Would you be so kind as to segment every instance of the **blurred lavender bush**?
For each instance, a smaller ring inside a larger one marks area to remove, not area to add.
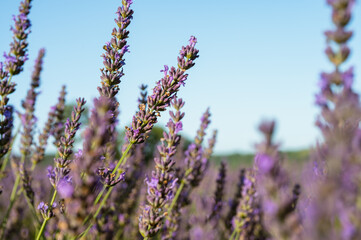
[[[217,169],[215,162],[210,161],[216,141],[217,130],[207,137],[206,133],[211,121],[211,113],[208,108],[201,117],[199,129],[192,141],[182,138],[182,119],[188,116],[181,110],[185,103],[177,94],[188,79],[187,71],[193,67],[198,56],[197,39],[191,35],[188,45],[181,47],[175,68],[164,65],[162,78],[156,82],[149,94],[147,86],[141,84],[137,110],[131,121],[131,126],[126,126],[122,139],[118,127],[119,104],[117,98],[128,48],[127,40],[133,13],[131,0],[123,0],[116,13],[115,26],[111,34],[111,39],[104,45],[103,62],[98,90],[99,95],[88,108],[84,99],[78,98],[72,109],[65,103],[66,87],[61,89],[57,103],[49,110],[48,119],[42,129],[37,128],[37,119],[34,113],[45,53],[45,49],[40,49],[34,66],[30,87],[22,103],[22,109],[14,109],[9,103],[9,97],[16,89],[15,78],[21,73],[28,58],[28,39],[31,23],[28,17],[33,1],[23,0],[11,28],[13,40],[0,65],[0,206],[1,212],[0,239],[227,239],[231,240],[296,239],[336,239],[361,239],[361,108],[359,96],[353,89],[353,69],[343,66],[350,53],[347,43],[353,33],[347,29],[355,0],[326,0],[332,9],[332,21],[335,29],[325,32],[328,44],[325,53],[334,67],[334,71],[321,74],[320,91],[316,96],[316,103],[321,111],[316,124],[322,132],[323,139],[304,156],[309,160],[301,167],[287,164],[287,155],[279,151],[279,144],[274,141],[275,121],[263,121],[258,128],[265,139],[256,145],[256,153],[251,164],[237,172],[229,168],[226,160],[222,161]],[[50,167],[44,168],[44,163],[49,163],[45,153],[50,137],[57,150]],[[171,114],[165,130],[155,126],[161,114],[167,111]],[[21,119],[18,127],[14,126],[14,117]],[[19,146],[13,144],[16,138],[20,138]]]

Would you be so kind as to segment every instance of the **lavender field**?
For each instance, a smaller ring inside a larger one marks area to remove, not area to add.
[[[59,90],[57,100],[44,115],[38,114],[39,97],[48,91],[41,86],[47,80],[42,77],[47,59],[46,43],[37,52],[35,63],[29,62],[31,47],[32,12],[38,1],[23,0],[14,16],[10,31],[1,33],[13,37],[0,60],[0,240],[15,239],[94,239],[187,240],[361,240],[361,101],[355,87],[354,67],[348,61],[351,53],[350,42],[354,34],[351,27],[356,0],[325,0],[331,17],[323,20],[332,27],[324,32],[326,57],[329,61],[329,70],[320,73],[314,104],[318,111],[315,123],[320,134],[309,149],[294,151],[284,150],[276,134],[280,124],[275,120],[259,119],[257,130],[262,138],[254,143],[255,152],[247,154],[226,154],[216,151],[222,127],[215,129],[212,124],[215,117],[211,105],[196,116],[188,115],[189,110],[207,100],[204,96],[208,94],[216,99],[222,96],[204,92],[204,88],[196,89],[197,101],[191,101],[181,95],[192,81],[203,81],[193,79],[192,74],[202,56],[201,41],[195,36],[184,36],[184,45],[179,48],[175,66],[165,65],[160,69],[159,80],[150,85],[137,80],[138,94],[125,101],[119,101],[127,75],[127,58],[130,54],[133,22],[135,18],[133,0],[119,0],[119,6],[106,21],[115,21],[113,30],[109,32],[109,40],[99,47],[102,51],[102,64],[95,98],[83,99],[90,84],[84,80],[83,87],[76,90],[78,98],[69,100],[65,97],[70,90],[64,84]],[[27,91],[19,103],[13,103],[14,96],[22,90],[18,81],[29,66],[33,69]],[[120,121],[121,109],[129,107],[129,102],[138,102],[133,116],[126,121]],[[222,125],[233,127],[235,136],[238,125],[242,125],[242,119],[235,119],[224,114]],[[199,126],[191,137],[184,132],[188,117]],[[214,47],[216,51],[223,49],[220,45]]]

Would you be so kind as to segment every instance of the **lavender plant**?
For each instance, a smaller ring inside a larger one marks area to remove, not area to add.
[[[172,239],[176,240],[191,239],[269,240],[276,239],[340,239],[355,240],[361,238],[360,176],[361,166],[361,106],[359,98],[353,87],[353,68],[346,69],[343,65],[351,53],[347,44],[353,33],[347,29],[355,0],[326,0],[332,9],[333,30],[325,32],[328,45],[325,52],[334,68],[333,72],[321,74],[320,91],[316,96],[316,105],[320,107],[321,113],[316,123],[322,134],[322,139],[313,150],[309,163],[301,170],[287,167],[287,159],[274,139],[275,121],[263,122],[259,128],[264,140],[257,145],[253,165],[246,168],[242,167],[238,176],[231,162],[222,161],[217,172],[212,157],[218,131],[214,130],[205,147],[206,132],[210,122],[209,108],[202,116],[201,124],[193,141],[188,144],[185,137],[180,135],[185,114],[181,110],[185,102],[178,98],[178,92],[188,79],[187,71],[194,66],[199,51],[195,47],[197,39],[192,35],[188,45],[181,48],[176,67],[163,66],[162,76],[148,95],[146,86],[142,84],[137,110],[124,132],[125,138],[122,143],[119,139],[118,126],[119,104],[117,97],[124,72],[125,56],[128,51],[129,26],[133,17],[132,0],[122,0],[117,12],[111,39],[103,47],[103,67],[101,71],[101,84],[98,88],[99,96],[94,99],[89,120],[83,131],[80,145],[76,144],[75,137],[81,127],[80,119],[85,107],[85,99],[79,98],[70,116],[66,116],[65,105],[66,89],[63,85],[57,104],[51,107],[45,126],[39,132],[35,110],[45,49],[41,49],[36,60],[29,90],[21,103],[23,110],[15,109],[9,102],[9,95],[15,91],[16,84],[12,81],[13,77],[21,73],[28,56],[27,51],[30,22],[28,17],[31,6],[31,0],[24,0],[21,4],[18,15],[14,17],[13,36],[9,51],[4,53],[5,61],[0,63],[0,188],[0,206],[1,212],[0,239]],[[170,119],[156,149],[149,140],[162,113],[171,108]],[[19,153],[13,150],[17,144],[13,132],[16,116],[20,121],[20,134]],[[47,155],[47,141],[53,136],[57,153]],[[39,162],[45,162],[48,155],[55,161],[46,171]]]
[[[350,53],[350,49],[347,44],[352,35],[346,28],[351,18],[352,9],[355,2],[351,0],[343,1],[326,1],[332,8],[332,21],[336,29],[324,32],[329,42],[325,52],[334,69],[331,73],[321,73],[320,88],[320,93],[316,95],[316,103],[321,109],[321,115],[316,123],[322,132],[323,140],[313,155],[316,177],[314,183],[306,186],[310,197],[307,201],[305,215],[305,224],[304,239],[318,239],[322,238],[335,239],[356,239],[360,237],[360,208],[358,203],[360,188],[359,180],[360,162],[359,154],[360,150],[359,137],[360,130],[359,125],[361,115],[359,96],[353,89],[353,68],[345,69],[343,66]]]
[[[172,67],[170,70],[166,65],[163,71],[165,76],[161,80],[157,82],[152,95],[147,98],[147,108],[140,108],[133,118],[132,123],[132,127],[126,127],[126,133],[128,144],[120,159],[112,171],[112,175],[116,173],[118,178],[124,171],[120,167],[125,164],[127,155],[132,146],[144,142],[147,137],[147,135],[151,130],[157,121],[157,117],[160,116],[160,112],[164,111],[169,106],[171,101],[179,90],[180,86],[184,84],[188,75],[184,72],[194,65],[193,61],[198,57],[198,51],[195,47],[196,42],[196,38],[192,36],[189,44],[180,51],[180,57],[178,57],[178,69]],[[110,186],[106,194],[102,199],[95,213],[92,217],[94,220],[106,202],[114,186]],[[94,202],[97,203],[102,196],[104,191],[101,191],[97,198]],[[85,236],[93,224],[90,224],[86,231],[81,236]]]
[[[171,201],[174,195],[173,190],[178,179],[175,178],[174,169],[175,162],[174,157],[176,153],[177,147],[180,142],[180,135],[178,134],[182,129],[182,123],[181,121],[185,114],[179,110],[184,106],[184,102],[180,99],[175,98],[171,103],[176,112],[170,111],[171,119],[167,122],[168,133],[164,132],[164,137],[161,141],[163,142],[158,148],[160,158],[155,158],[155,171],[153,171],[151,179],[145,179],[148,186],[147,204],[143,208],[143,210],[139,218],[139,226],[140,232],[145,239],[156,235],[161,229],[163,220],[165,216],[166,212],[164,208],[167,202]]]
[[[215,142],[216,135],[216,131],[214,132],[212,137],[209,141],[209,146],[204,152],[202,145],[204,138],[206,130],[210,122],[210,113],[208,108],[207,111],[202,115],[201,120],[201,124],[193,143],[191,143],[185,153],[185,169],[179,175],[180,182],[176,188],[177,190],[175,196],[172,201],[168,208],[167,227],[163,238],[170,239],[177,233],[175,233],[178,229],[179,217],[181,208],[189,204],[189,196],[193,188],[198,186],[203,176],[208,165],[208,161],[213,149]]]
[[[257,145],[258,152],[255,158],[256,177],[257,181],[256,186],[258,192],[259,192],[263,214],[265,229],[272,236],[277,239],[299,239],[300,218],[294,210],[296,201],[292,192],[290,177],[282,165],[282,158],[278,150],[278,145],[273,142],[273,136],[275,128],[275,124],[274,120],[269,122],[264,122],[260,125],[259,129],[264,136],[264,142]]]
[[[233,232],[229,239],[231,240],[236,239],[243,239],[258,240],[267,239],[266,234],[264,230],[263,223],[262,210],[260,201],[259,194],[256,189],[256,182],[254,169],[250,169],[246,174],[242,191],[242,198],[238,205],[237,212],[236,216],[232,219],[233,228]]]
[[[85,109],[83,107],[85,103],[84,99],[79,98],[77,101],[77,105],[74,109],[71,116],[71,121],[68,117],[66,124],[65,123],[64,135],[60,137],[58,144],[58,156],[60,157],[54,159],[55,165],[55,169],[48,168],[48,177],[54,189],[53,195],[49,204],[42,202],[39,204],[38,209],[40,210],[44,220],[37,236],[37,239],[40,239],[46,226],[47,222],[53,215],[53,208],[57,207],[54,202],[58,192],[62,195],[63,198],[69,198],[73,193],[73,187],[71,183],[71,179],[69,175],[70,171],[70,167],[69,166],[72,161],[71,157],[75,134],[79,129],[80,125],[79,121],[82,113]]]
[[[0,93],[1,97],[0,106],[0,114],[1,118],[0,125],[1,130],[0,139],[0,160],[8,152],[10,145],[12,126],[13,128],[13,119],[12,115],[13,111],[12,106],[8,105],[9,100],[8,96],[15,91],[16,84],[11,81],[14,76],[19,74],[23,69],[23,65],[28,58],[27,49],[28,44],[27,39],[30,32],[30,28],[31,24],[28,16],[31,6],[31,0],[26,0],[20,3],[19,12],[18,16],[13,16],[14,24],[11,28],[13,35],[13,42],[10,43],[10,50],[8,53],[4,53],[5,61],[0,63]]]

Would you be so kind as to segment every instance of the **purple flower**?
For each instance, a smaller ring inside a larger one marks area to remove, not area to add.
[[[74,160],[70,157],[73,153],[73,149],[74,139],[76,134],[79,129],[80,125],[80,119],[81,115],[84,110],[85,100],[80,98],[79,98],[71,114],[71,119],[67,119],[63,135],[60,138],[58,142],[58,156],[60,157],[54,159],[55,165],[55,176],[54,184],[50,178],[50,180],[56,190],[60,182],[63,181],[60,191],[63,191],[64,196],[71,193],[72,191],[69,186],[67,187],[63,180],[71,181],[70,180],[69,176],[70,170],[69,164]]]
[[[11,46],[9,54],[4,54],[5,58],[5,67],[6,71],[10,73],[10,75],[16,75],[20,73],[23,69],[23,65],[28,58],[27,53],[27,48],[28,44],[27,42],[27,38],[30,32],[30,28],[31,24],[29,18],[28,20],[28,15],[30,11],[31,5],[30,6],[31,0],[26,0],[21,3],[19,9],[19,13],[17,16],[13,16],[14,24],[10,29],[13,33],[13,42],[9,45]]]
[[[160,194],[160,193],[157,188],[158,184],[158,179],[153,177],[152,177],[150,181],[149,182],[149,178],[147,176],[146,180],[145,180],[148,186],[148,190],[147,190],[149,195],[154,194],[157,196],[161,195]]]
[[[190,46],[193,47],[194,47],[197,42],[197,38],[193,36],[191,36],[189,42],[190,42]]]
[[[164,70],[160,70],[160,72],[164,72],[165,77],[167,77],[169,68],[167,65],[164,65]]]
[[[321,76],[321,78],[318,84],[318,86],[322,89],[320,90],[324,90],[328,88],[329,86],[329,82],[328,77],[326,73],[322,73]]]
[[[11,55],[6,54],[6,53],[5,51],[3,55],[5,59],[5,63],[6,65],[11,64],[15,64],[17,61],[16,57]]]
[[[183,126],[182,122],[179,122],[175,124],[175,134],[176,134],[181,131],[183,130]]]
[[[274,166],[275,162],[274,161],[269,155],[265,154],[257,154],[255,158],[255,163],[258,167],[258,168],[261,173],[261,174],[268,173],[271,171]]]
[[[345,88],[350,89],[352,87],[354,75],[353,72],[353,67],[350,67],[349,69],[342,74],[343,81]]]
[[[72,195],[74,191],[74,188],[72,184],[71,177],[67,176],[61,179],[60,180],[57,186],[57,190],[62,197],[65,198],[70,198]]]
[[[321,94],[317,94],[315,95],[316,101],[315,99],[315,104],[322,107],[326,107],[327,105],[327,99],[321,92]]]
[[[40,203],[37,208],[40,212],[44,219],[49,219],[53,217],[54,215],[53,209],[57,207],[57,204],[54,202],[50,207],[48,203],[40,202]]]
[[[4,114],[5,118],[10,119],[12,118],[13,110],[13,108],[11,107],[7,107],[4,112]]]
[[[37,209],[39,210],[43,208],[45,204],[43,201],[39,203]]]
[[[98,169],[97,173],[101,178],[102,183],[106,186],[109,187],[114,186],[121,181],[123,181],[125,177],[125,172],[121,173],[119,176],[115,173],[112,172],[114,172],[114,168],[106,168],[102,167]],[[106,160],[105,159],[105,158],[101,160],[102,161]],[[112,163],[111,165],[113,165]]]
[[[47,176],[49,179],[51,184],[55,187],[56,185],[56,173],[52,166],[48,166],[47,171],[48,171]]]
[[[129,45],[125,45],[121,50],[121,52],[120,52],[122,55],[126,53],[126,52],[130,52],[129,49]],[[124,65],[125,65],[125,62],[121,63]],[[120,57],[120,56],[121,55],[117,56]]]
[[[175,113],[171,111],[170,114],[171,118],[167,124],[168,131],[163,134],[164,137],[161,141],[161,145],[157,147],[160,154],[160,157],[153,158],[156,166],[154,172],[153,170],[151,180],[147,177],[145,181],[147,185],[147,203],[144,207],[139,219],[139,229],[142,236],[152,236],[156,235],[162,226],[163,219],[165,216],[163,207],[172,200],[174,195],[173,192],[176,186],[177,178],[175,178],[175,171],[174,167],[175,163],[174,156],[176,153],[176,148],[180,141],[180,137],[177,133],[176,127],[179,122],[180,124],[184,114],[179,111],[184,106],[184,102],[180,99],[175,98],[171,103],[176,111]],[[150,224],[151,221],[155,221],[155,224]]]
[[[144,142],[147,135],[151,130],[161,112],[165,111],[168,106],[179,90],[180,86],[183,85],[188,75],[184,72],[194,66],[194,61],[198,56],[198,50],[190,45],[182,48],[180,56],[178,58],[178,68],[171,67],[166,75],[168,66],[164,67],[165,76],[155,84],[157,84],[153,89],[153,94],[147,98],[147,109],[140,109],[133,118],[131,127],[126,127],[126,132],[128,140],[131,144],[136,144]],[[139,133],[135,135],[133,129],[138,129]]]

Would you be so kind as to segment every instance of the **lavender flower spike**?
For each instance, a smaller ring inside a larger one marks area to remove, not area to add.
[[[111,99],[114,103],[110,110],[113,114],[112,121],[108,128],[108,135],[112,136],[109,140],[104,154],[105,160],[108,163],[114,159],[115,151],[116,147],[115,144],[117,137],[116,127],[117,121],[117,117],[119,113],[118,108],[119,104],[115,97],[119,90],[119,86],[120,80],[123,75],[123,66],[125,65],[124,58],[124,54],[129,51],[129,45],[127,45],[127,40],[129,33],[127,29],[132,19],[133,11],[130,7],[133,2],[123,0],[122,5],[118,9],[115,21],[117,28],[113,28],[111,40],[104,45],[103,48],[106,52],[102,55],[104,68],[101,69],[101,87],[97,87],[101,97],[102,96]]]
[[[232,220],[234,216],[235,216],[237,212],[237,208],[242,197],[242,191],[244,186],[245,176],[246,172],[244,168],[242,168],[239,173],[239,178],[236,190],[233,198],[230,202],[229,210],[227,216],[225,220],[225,226],[228,232],[229,231],[232,229]]]
[[[326,0],[332,9],[332,21],[335,29],[326,32],[327,42],[326,54],[333,66],[333,71],[321,74],[319,95],[325,100],[318,102],[321,109],[321,113],[316,123],[321,131],[323,140],[317,147],[312,157],[317,172],[312,171],[310,175],[314,180],[303,187],[306,194],[310,199],[300,199],[300,204],[306,206],[303,215],[304,239],[358,239],[361,235],[361,212],[359,206],[360,181],[359,181],[361,165],[360,158],[360,130],[361,108],[359,96],[353,89],[353,67],[347,69],[344,65],[350,54],[348,42],[353,33],[347,30],[355,0]]]
[[[31,25],[28,16],[31,6],[31,0],[25,0],[20,4],[19,11],[19,15],[12,17],[15,23],[13,27],[10,28],[13,33],[13,41],[10,45],[10,50],[8,54],[4,53],[5,61],[5,70],[12,76],[19,74],[23,70],[23,66],[25,62],[28,58],[27,51],[28,41],[27,43],[27,38],[30,32],[29,28]]]
[[[15,91],[16,84],[11,81],[12,76],[19,74],[22,70],[22,66],[27,59],[26,49],[28,44],[27,41],[27,37],[29,33],[30,22],[27,17],[29,13],[31,0],[26,0],[21,3],[19,9],[19,15],[14,17],[15,25],[11,29],[13,32],[13,41],[10,45],[10,50],[8,54],[4,53],[5,62],[0,62],[0,94],[1,98],[0,105],[0,114],[1,118],[0,125],[1,130],[0,139],[0,159],[8,152],[10,144],[12,127],[12,106],[7,105],[9,100],[8,96]]]
[[[42,69],[43,58],[45,54],[45,50],[41,49],[35,62],[34,70],[32,75],[31,88],[27,93],[26,99],[22,102],[22,106],[26,112],[24,114],[20,114],[20,118],[22,122],[23,130],[21,138],[21,153],[25,156],[29,155],[30,151],[30,147],[32,146],[33,142],[33,129],[37,119],[34,115],[34,109],[37,96],[40,93],[36,91],[40,84],[40,73]]]
[[[11,133],[13,125],[13,107],[10,105],[8,105],[3,108],[0,107],[0,115],[4,115],[4,120],[0,120],[0,159],[8,152],[11,144]]]
[[[91,116],[89,120],[89,124],[83,134],[83,149],[77,155],[75,167],[76,174],[74,174],[73,181],[81,191],[75,191],[73,195],[72,202],[76,207],[68,214],[75,219],[71,224],[74,234],[79,234],[84,231],[84,221],[90,213],[93,213],[93,204],[95,200],[100,181],[101,181],[105,184],[104,188],[109,187],[107,184],[111,184],[117,181],[115,174],[109,175],[113,171],[104,167],[104,159],[103,155],[106,144],[111,136],[107,135],[109,124],[111,124],[113,116],[112,112],[114,101],[106,97],[94,98],[94,107],[91,112]]]
[[[210,122],[210,117],[211,115],[208,108],[201,118],[201,123],[200,127],[197,131],[197,134],[194,141],[188,148],[186,152],[186,156],[185,161],[187,165],[187,171],[190,173],[185,176],[188,183],[193,187],[198,186],[201,180],[203,175],[206,168],[208,159],[203,157],[203,150],[202,145],[204,138],[206,130]]]
[[[45,147],[46,149],[48,139],[54,127],[54,122],[57,116],[58,108],[58,106],[63,106],[63,99],[64,101],[63,94],[66,93],[62,90],[58,99],[58,103],[56,105],[51,107],[49,112],[48,114],[48,118],[43,129],[38,138],[38,142],[35,147],[35,150],[31,157],[32,167],[32,171],[35,167],[37,163],[38,164],[44,158],[45,154]]]
[[[53,125],[51,130],[50,133],[54,137],[54,141],[53,143],[57,148],[57,143],[59,142],[62,135],[64,131],[64,115],[65,105],[66,87],[67,86],[63,85],[61,90],[60,95],[58,99],[58,102],[55,107],[55,113]]]
[[[138,111],[133,118],[131,127],[126,127],[126,135],[130,144],[143,143],[147,137],[146,135],[150,132],[154,125],[157,121],[157,117],[169,106],[171,101],[176,95],[181,85],[184,85],[188,75],[184,72],[195,65],[194,61],[198,56],[198,51],[192,41],[187,47],[183,47],[178,58],[178,69],[172,67],[169,71],[168,67],[165,67],[164,74],[165,75],[157,84],[153,89],[153,95],[148,96],[147,107]]]
[[[118,28],[114,28],[112,32],[112,37],[111,41],[105,44],[103,48],[106,52],[102,55],[104,62],[103,60],[104,68],[100,70],[102,74],[101,79],[101,87],[98,87],[98,90],[101,96],[105,96],[109,98],[113,97],[118,93],[119,89],[120,78],[124,75],[122,69],[125,64],[123,58],[125,53],[129,51],[129,47],[127,44],[127,39],[130,32],[126,29],[129,25],[132,18],[133,12],[130,8],[132,1],[122,0],[122,6],[118,8],[117,15],[117,19],[115,19],[115,24],[116,22]]]
[[[260,195],[261,199],[262,208],[264,212],[264,221],[266,230],[274,237],[277,239],[300,239],[299,231],[296,230],[300,225],[300,219],[294,209],[289,207],[291,203],[296,202],[290,194],[292,190],[290,184],[290,178],[285,170],[282,166],[282,159],[278,149],[278,145],[272,142],[275,126],[274,120],[269,122],[263,122],[259,128],[264,136],[264,141],[260,144],[257,145],[257,154],[255,158],[255,162],[257,185],[257,189]]]
[[[171,239],[175,236],[178,229],[178,225],[179,213],[180,209],[190,203],[189,197],[192,189],[198,186],[204,175],[208,165],[208,161],[212,153],[216,138],[217,131],[214,131],[212,137],[209,141],[209,146],[203,151],[202,145],[204,138],[206,130],[210,122],[210,113],[208,108],[207,111],[202,115],[201,120],[201,125],[197,132],[194,143],[190,144],[185,154],[185,159],[186,169],[180,175],[181,182],[177,187],[176,195],[172,202],[168,207],[169,213],[167,217],[167,232],[162,236],[166,239]]]
[[[86,102],[84,99],[77,99],[77,104],[74,108],[71,115],[71,119],[68,118],[65,125],[64,135],[60,139],[58,143],[58,152],[59,158],[54,158],[55,164],[55,180],[53,183],[54,188],[57,189],[59,186],[59,182],[67,178],[70,171],[69,165],[72,161],[70,158],[73,152],[72,147],[73,147],[74,139],[75,135],[78,130],[80,126],[80,122],[79,122],[81,115],[84,110],[84,106]],[[64,184],[61,185],[64,186]]]
[[[233,233],[229,239],[231,240],[242,239],[256,240],[257,239],[266,239],[262,224],[262,213],[260,201],[258,192],[256,190],[256,182],[253,169],[246,171],[246,175],[244,180],[244,184],[242,192],[242,198],[238,206],[236,215],[233,219]]]
[[[59,157],[54,159],[55,164],[55,168],[53,170],[52,168],[48,169],[48,175],[49,179],[55,190],[50,203],[50,207],[46,204],[38,207],[43,217],[43,222],[36,239],[39,240],[43,234],[47,223],[50,218],[53,217],[53,208],[57,207],[54,202],[58,192],[62,195],[63,198],[67,198],[72,195],[73,191],[71,184],[71,179],[69,175],[70,171],[69,165],[72,161],[70,158],[73,152],[72,148],[73,146],[75,134],[79,130],[80,124],[79,120],[84,109],[83,107],[85,103],[85,99],[77,98],[77,104],[74,108],[71,115],[71,119],[68,118],[65,126],[64,135],[60,139],[58,143],[58,153]]]
[[[212,212],[208,218],[207,221],[209,221],[213,220],[213,227],[216,228],[218,224],[218,222],[221,216],[221,213],[223,205],[223,199],[226,181],[226,164],[223,160],[219,168],[219,173],[216,180],[216,189],[214,193],[214,202],[212,208]]]
[[[151,178],[146,180],[148,187],[147,203],[143,208],[142,212],[139,218],[139,229],[142,236],[146,238],[151,237],[157,234],[161,228],[163,219],[166,213],[164,209],[165,204],[173,199],[173,193],[176,181],[174,170],[175,161],[174,156],[176,152],[176,148],[180,141],[179,131],[182,130],[182,125],[181,121],[185,114],[179,111],[184,106],[184,102],[180,99],[175,98],[171,103],[176,112],[170,111],[171,118],[167,124],[168,129],[168,133],[164,132],[161,145],[157,148],[160,154],[160,157],[154,159],[156,166]]]

